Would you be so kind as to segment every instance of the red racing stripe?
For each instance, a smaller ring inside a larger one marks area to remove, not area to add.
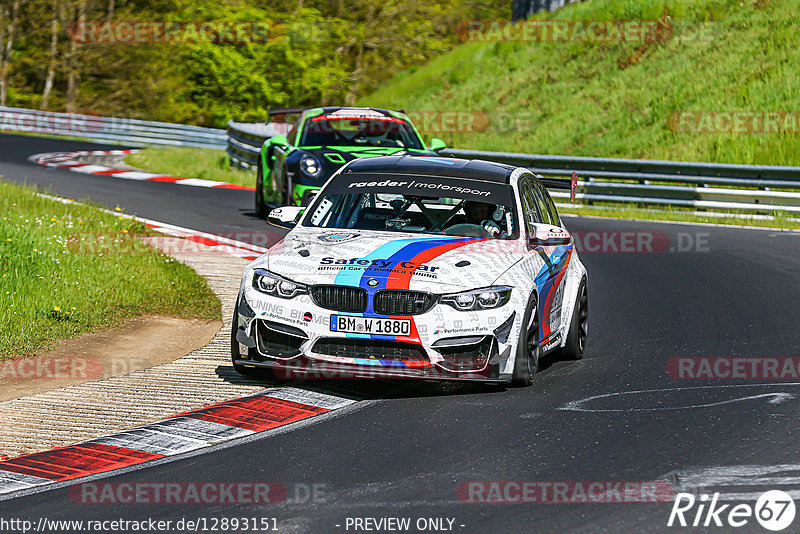
[[[419,253],[408,261],[418,265],[426,263],[451,250],[467,245],[488,240],[491,238],[481,238],[479,239],[469,239],[449,244],[436,246]],[[390,289],[407,290],[410,285],[410,281],[413,274],[413,269],[407,269],[402,271],[398,271],[398,267],[395,267],[388,277],[386,289]]]
[[[265,396],[243,398],[213,406],[188,412],[181,415],[198,419],[220,423],[225,425],[234,426],[258,432],[280,426],[330,411],[330,410],[286,400]]]
[[[164,457],[162,455],[139,451],[116,446],[89,442],[32,454],[6,461],[0,462],[0,470],[48,479],[54,481],[72,479],[121,468]]]

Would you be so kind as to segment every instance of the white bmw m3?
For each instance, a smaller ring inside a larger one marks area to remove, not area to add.
[[[293,371],[335,370],[357,377],[448,379],[530,385],[542,354],[558,350],[563,358],[578,359],[584,355],[588,323],[587,273],[542,181],[527,169],[486,162],[437,157],[386,156],[352,161],[330,178],[307,208],[289,206],[272,210],[270,222],[292,228],[285,238],[245,268],[232,325],[231,343],[233,368],[244,374],[271,372],[278,377],[291,377]]]

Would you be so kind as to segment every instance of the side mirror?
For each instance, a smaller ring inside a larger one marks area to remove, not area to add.
[[[444,141],[438,138],[431,138],[429,149],[432,151],[438,151],[443,149],[447,147]]]
[[[274,146],[283,147],[288,146],[288,140],[286,136],[281,134],[282,135],[275,135],[269,139],[269,144]]]
[[[571,235],[565,230],[559,227],[547,224],[535,224],[534,231],[528,238],[529,248],[546,247],[560,246],[569,245],[572,241]]]
[[[304,207],[296,206],[284,206],[272,210],[268,215],[267,222],[272,225],[284,228],[294,228],[299,221],[305,209]]]

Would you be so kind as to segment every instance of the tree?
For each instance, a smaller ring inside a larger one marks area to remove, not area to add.
[[[53,87],[55,77],[58,58],[58,33],[59,29],[58,12],[58,0],[52,0],[52,6],[51,29],[51,36],[49,52],[49,58],[42,97],[40,105],[40,109],[47,109]]]
[[[77,39],[71,38],[69,44],[69,49],[66,58],[67,80],[66,101],[65,108],[67,112],[73,113],[77,111],[77,106],[81,68],[82,66],[79,60],[79,47]],[[86,23],[86,0],[78,0],[75,10],[64,10],[71,15],[71,22],[77,23],[77,28],[82,28]]]
[[[0,11],[0,106],[5,106],[7,102],[8,82],[13,50],[16,24],[17,24],[20,4],[20,0],[12,0],[10,7],[5,1]]]

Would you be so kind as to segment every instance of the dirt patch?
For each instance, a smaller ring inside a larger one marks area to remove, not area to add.
[[[88,333],[73,339],[59,342],[55,348],[41,356],[0,361],[0,402],[67,386],[126,374],[172,361],[208,344],[223,326],[220,320],[183,319],[160,316],[144,316],[129,320],[122,328]]]

